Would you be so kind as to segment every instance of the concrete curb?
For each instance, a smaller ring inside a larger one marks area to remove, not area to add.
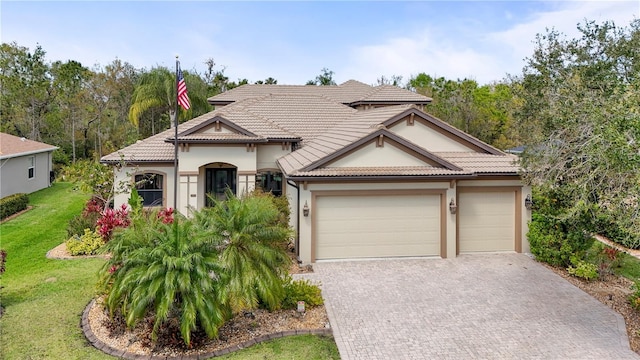
[[[202,360],[216,357],[247,348],[259,343],[287,336],[306,335],[322,335],[333,336],[332,328],[289,330],[268,334],[262,335],[256,338],[248,340],[242,343],[222,349],[210,352],[190,355],[164,356],[152,355],[143,355],[130,353],[125,350],[111,347],[98,339],[93,332],[89,323],[88,316],[90,310],[95,303],[95,299],[92,299],[85,308],[83,312],[80,325],[85,336],[89,343],[97,349],[109,355],[125,359],[163,360],[175,359],[190,360]]]

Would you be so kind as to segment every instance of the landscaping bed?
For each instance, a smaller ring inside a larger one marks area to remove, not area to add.
[[[260,309],[249,312],[244,312],[237,315],[220,328],[218,339],[208,339],[204,333],[196,331],[193,335],[191,348],[186,347],[179,335],[178,323],[161,328],[156,342],[151,341],[151,331],[154,323],[151,318],[141,321],[134,329],[127,329],[122,318],[111,319],[101,303],[102,299],[100,298],[90,304],[87,313],[87,318],[91,331],[96,339],[119,352],[125,351],[131,355],[167,356],[174,357],[209,354],[230,349],[236,350],[258,341],[271,339],[270,335],[279,337],[283,334],[293,335],[304,333],[330,333],[329,321],[324,306],[320,306],[308,309],[302,314],[294,310],[282,310],[271,312]]]

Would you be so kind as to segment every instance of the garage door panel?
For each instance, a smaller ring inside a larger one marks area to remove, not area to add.
[[[460,192],[459,197],[459,229],[459,252],[515,251],[515,192],[488,192],[468,193]]]
[[[422,256],[429,255],[436,256],[440,254],[440,195],[414,195],[394,196],[320,196],[316,198],[316,259],[373,257],[400,256]]]

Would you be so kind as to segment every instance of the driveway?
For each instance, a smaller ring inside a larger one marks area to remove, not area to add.
[[[321,281],[328,315],[342,359],[573,359],[640,359],[629,347],[624,322],[621,316],[523,254],[462,255],[452,259],[411,259],[328,262],[314,264],[314,272],[303,277]]]

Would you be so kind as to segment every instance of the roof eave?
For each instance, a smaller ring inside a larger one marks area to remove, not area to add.
[[[399,101],[377,100],[359,100],[354,102],[348,103],[344,103],[349,106],[366,105],[402,105],[409,104],[422,105],[426,105],[430,104],[433,100],[425,100],[421,101],[415,100]]]
[[[297,176],[284,174],[289,179],[295,181],[341,180],[353,181],[364,180],[438,180],[442,180],[465,179],[474,178],[478,175],[474,174],[440,175],[366,175],[360,176],[356,175],[334,176],[328,176],[324,175],[320,176]]]
[[[13,158],[32,155],[47,152],[51,152],[60,148],[55,146],[50,148],[44,149],[34,150],[18,153],[9,154],[5,155],[0,155],[0,160],[10,159]]]
[[[178,144],[235,144],[256,143],[265,143],[269,141],[263,138],[258,139],[202,139],[184,140],[178,139]],[[164,143],[169,143],[174,144],[174,138],[167,138]]]

